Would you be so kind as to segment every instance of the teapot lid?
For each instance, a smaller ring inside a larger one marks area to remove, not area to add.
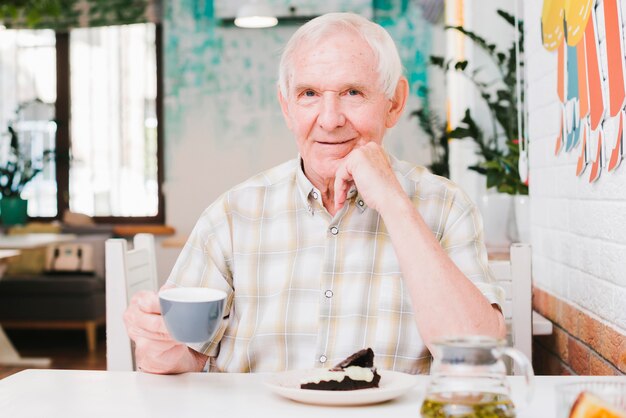
[[[506,340],[501,338],[496,338],[488,336],[478,335],[469,335],[467,336],[450,336],[437,339],[431,343],[435,346],[439,346],[463,348],[485,348],[483,349],[491,348],[506,346]]]
[[[498,362],[499,355],[497,355],[495,349],[506,345],[506,340],[485,336],[459,336],[457,337],[448,337],[437,340],[433,342],[433,357],[437,360],[447,364],[491,365]]]

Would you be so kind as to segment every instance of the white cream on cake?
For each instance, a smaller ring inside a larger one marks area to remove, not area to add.
[[[318,383],[321,381],[335,381],[339,382],[343,381],[346,376],[353,380],[371,382],[374,378],[374,374],[371,369],[357,366],[350,366],[339,371],[322,370],[314,376],[312,376],[308,379],[303,379],[300,384],[313,383]]]

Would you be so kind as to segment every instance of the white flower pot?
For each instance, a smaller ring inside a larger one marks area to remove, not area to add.
[[[504,251],[508,250],[512,241],[512,237],[515,233],[513,201],[513,196],[502,193],[488,193],[481,198],[480,205],[480,210],[483,218],[484,232],[484,239],[488,250],[497,251]]]
[[[514,195],[515,220],[517,229],[517,242],[527,243],[531,243],[531,222],[530,199],[529,195]]]

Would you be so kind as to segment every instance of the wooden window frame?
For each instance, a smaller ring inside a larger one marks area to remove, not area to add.
[[[55,160],[56,166],[57,200],[57,215],[53,217],[37,217],[31,219],[40,221],[62,220],[64,212],[69,209],[69,173],[71,140],[70,135],[71,103],[70,48],[70,32],[56,32],[56,85],[57,98],[55,104],[55,118],[57,123]],[[156,33],[155,37],[157,77],[156,100],[157,134],[157,175],[158,211],[155,216],[132,217],[110,216],[93,216],[94,221],[99,224],[165,224],[165,205],[163,192],[164,170],[164,156],[163,147],[164,129],[163,106],[163,44],[162,40],[163,30],[161,24],[156,24]]]

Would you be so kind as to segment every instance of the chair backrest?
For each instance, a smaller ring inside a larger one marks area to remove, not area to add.
[[[489,265],[498,284],[505,290],[506,296],[503,311],[507,325],[507,336],[509,344],[523,353],[532,361],[532,293],[531,270],[531,248],[529,244],[511,244],[510,253],[510,260],[489,261]],[[515,374],[519,372],[516,367]]]
[[[131,371],[135,369],[132,345],[123,322],[123,315],[132,296],[139,290],[158,290],[155,251],[154,236],[150,234],[137,234],[133,241],[133,249],[129,249],[126,239],[108,239],[105,244],[106,260],[106,336],[107,370]]]

